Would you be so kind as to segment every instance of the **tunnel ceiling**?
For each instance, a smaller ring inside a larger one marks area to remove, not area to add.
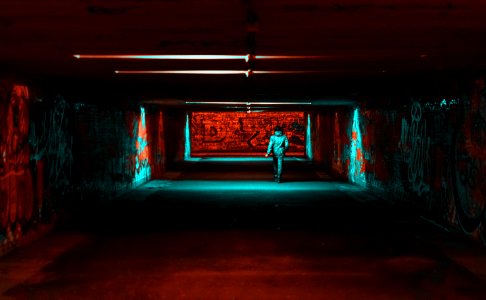
[[[30,78],[60,80],[67,86],[85,85],[141,91],[139,97],[169,96],[190,97],[227,97],[236,94],[240,98],[271,95],[275,97],[314,96],[322,94],[315,89],[347,89],[351,94],[371,80],[390,80],[407,76],[411,78],[440,74],[471,74],[484,71],[486,64],[486,40],[486,1],[398,0],[359,1],[277,0],[254,1],[248,0],[184,0],[180,1],[140,0],[125,1],[91,0],[2,0],[0,4],[0,69],[6,74],[21,74]],[[243,61],[193,61],[75,60],[73,54],[200,54],[313,55],[326,56],[321,59],[254,61],[254,70],[319,71],[309,74],[257,75],[249,80],[243,75],[115,75],[115,69],[189,70],[244,70],[249,66]]]

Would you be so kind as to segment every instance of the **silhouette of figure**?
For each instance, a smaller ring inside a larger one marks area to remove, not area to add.
[[[287,136],[284,135],[280,126],[276,126],[274,129],[274,135],[271,136],[268,147],[265,157],[268,157],[273,152],[273,173],[275,182],[280,183],[282,178],[283,161],[285,154],[289,147],[289,142]]]

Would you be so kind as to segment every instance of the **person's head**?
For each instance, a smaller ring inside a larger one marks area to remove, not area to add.
[[[283,132],[282,127],[278,126],[277,125],[274,129],[275,135],[282,135]]]

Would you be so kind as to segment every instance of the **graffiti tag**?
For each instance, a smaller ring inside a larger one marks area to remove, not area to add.
[[[410,125],[404,117],[402,120],[402,125],[401,138],[399,146],[402,152],[404,160],[408,165],[408,180],[411,185],[412,190],[416,192],[420,196],[429,191],[430,191],[430,187],[425,182],[426,171],[430,168],[430,137],[427,136],[427,124],[426,120],[422,120],[422,108],[419,102],[413,102],[411,109],[411,121]]]

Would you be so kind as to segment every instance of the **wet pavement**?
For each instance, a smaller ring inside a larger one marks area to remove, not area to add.
[[[283,184],[271,183],[265,170],[257,167],[236,173],[216,167],[199,169],[191,167],[164,180],[152,181],[101,207],[83,212],[51,234],[0,258],[0,285],[1,299],[484,299],[486,292],[484,277],[462,264],[458,257],[477,263],[486,253],[465,240],[447,234],[410,211],[374,197],[358,186],[334,180],[324,174],[290,166]]]

